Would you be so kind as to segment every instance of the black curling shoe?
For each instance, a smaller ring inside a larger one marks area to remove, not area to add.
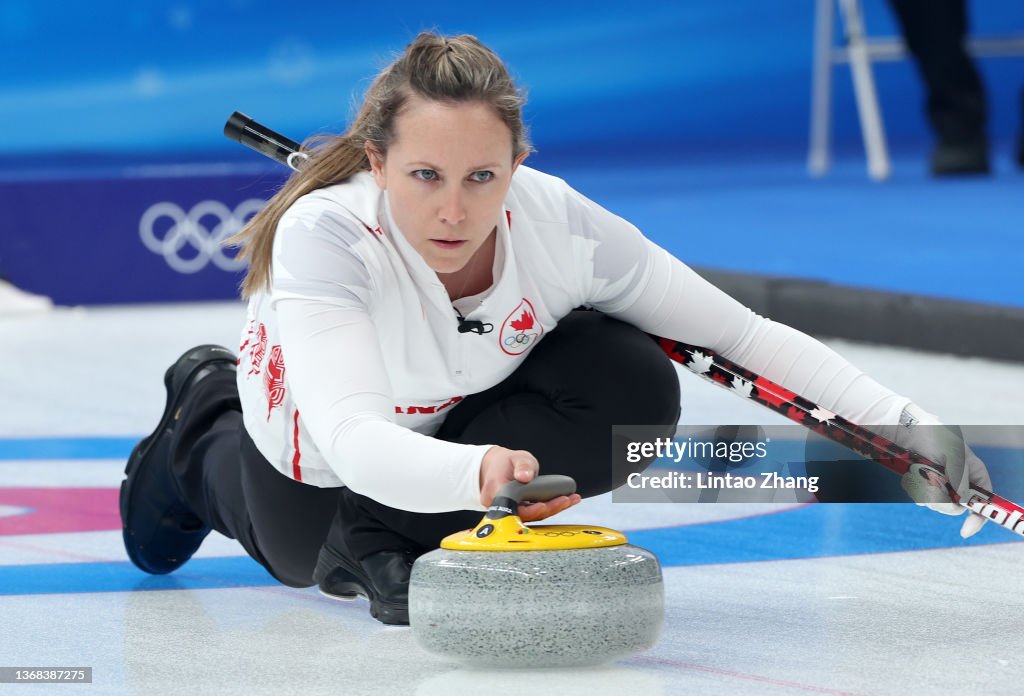
[[[185,503],[171,474],[170,448],[184,398],[192,387],[214,371],[236,369],[236,358],[228,349],[213,345],[202,345],[187,351],[166,371],[164,380],[167,391],[167,400],[164,413],[155,431],[136,445],[128,460],[120,492],[120,508],[125,548],[130,559],[141,570],[153,574],[166,574],[183,565],[199,547],[210,530]]]
[[[371,616],[387,625],[408,625],[408,585],[415,556],[411,551],[403,550],[379,551],[358,562],[348,556],[347,550],[341,551],[325,544],[320,553],[314,575],[321,593],[330,598],[348,600],[361,596],[369,599]]]

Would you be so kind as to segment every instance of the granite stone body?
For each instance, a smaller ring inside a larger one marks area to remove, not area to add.
[[[655,556],[642,548],[626,544],[600,548],[534,551],[458,551],[439,549],[420,557],[414,565],[409,590],[410,623],[417,642],[427,651],[473,664],[508,667],[568,666],[604,663],[652,647],[658,638],[664,615],[664,591],[660,566]]]

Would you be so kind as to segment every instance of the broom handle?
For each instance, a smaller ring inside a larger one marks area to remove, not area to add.
[[[681,364],[696,374],[740,396],[744,396],[769,409],[901,475],[906,473],[912,464],[921,464],[944,475],[943,467],[923,456],[900,446],[888,439],[862,426],[857,425],[819,406],[813,402],[735,363],[708,349],[665,338],[654,337],[669,358]],[[1024,537],[1024,507],[977,486],[971,486],[965,501],[947,481],[946,487],[951,499],[972,511]]]

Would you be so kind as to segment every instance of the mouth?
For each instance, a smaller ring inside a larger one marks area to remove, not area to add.
[[[468,243],[466,240],[456,240],[434,239],[428,240],[434,245],[442,249],[457,249]]]

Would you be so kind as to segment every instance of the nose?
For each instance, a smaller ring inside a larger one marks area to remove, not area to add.
[[[455,225],[463,221],[466,217],[466,211],[462,199],[462,192],[458,186],[453,186],[447,191],[442,193],[443,197],[438,213],[438,217],[441,222],[450,225]]]

